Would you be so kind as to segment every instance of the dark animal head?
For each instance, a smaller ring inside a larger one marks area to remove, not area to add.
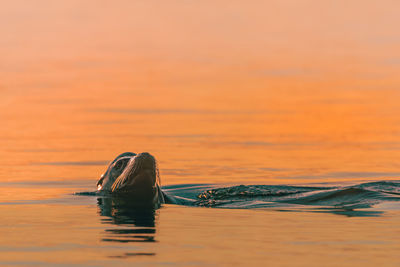
[[[130,159],[121,175],[116,179],[111,188],[111,191],[114,196],[122,197],[130,201],[141,205],[154,204],[159,201],[162,196],[160,189],[160,184],[157,165],[154,157],[145,151]]]
[[[101,177],[97,183],[97,187],[98,191],[111,192],[111,188],[116,179],[120,176],[126,167],[131,158],[135,156],[137,154],[129,152],[124,152],[126,153],[121,154],[111,162],[107,170],[106,171]]]

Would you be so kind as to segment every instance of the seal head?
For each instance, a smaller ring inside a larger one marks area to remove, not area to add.
[[[164,203],[164,198],[160,188],[160,183],[159,174],[155,158],[150,154],[146,152],[143,152],[131,158],[123,171],[111,186],[111,192],[113,196],[125,199],[132,203],[142,206],[152,206]]]

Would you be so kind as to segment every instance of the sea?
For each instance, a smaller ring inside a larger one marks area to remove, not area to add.
[[[400,266],[400,74],[399,3],[390,0],[376,1],[195,1],[168,0],[164,1],[83,1],[18,0],[2,3],[0,14],[0,266]],[[97,181],[117,155],[126,152],[150,152],[157,160],[163,192],[180,200],[173,204],[165,204],[157,209],[141,209],[116,204],[112,198],[77,193],[95,191]]]

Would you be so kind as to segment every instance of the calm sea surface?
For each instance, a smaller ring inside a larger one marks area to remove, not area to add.
[[[18,0],[3,4],[0,10],[0,142],[0,266],[155,266],[220,266],[400,266],[400,185],[400,58],[399,3],[395,1],[256,1],[249,3],[241,1],[66,1],[62,3],[46,0],[27,2]],[[221,205],[184,206],[166,205],[155,211],[126,210],[92,196],[76,196],[75,192],[95,190],[96,181],[113,158],[125,151],[139,152],[148,151],[158,159],[163,190],[184,195],[187,190],[200,189],[241,185],[265,185],[270,194],[277,185],[316,187],[316,195],[305,192],[299,197],[278,205],[276,199],[260,200],[257,192],[239,204],[237,195]],[[330,192],[329,197],[318,191],[323,187]]]

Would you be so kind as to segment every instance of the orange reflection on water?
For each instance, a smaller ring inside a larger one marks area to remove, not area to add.
[[[105,167],[104,163],[123,151],[149,151],[158,158],[164,183],[208,182],[261,183],[295,183],[397,178],[400,174],[397,160],[400,148],[399,131],[398,53],[396,2],[386,6],[356,1],[343,7],[341,3],[325,4],[314,1],[303,3],[261,2],[251,5],[240,3],[218,4],[212,9],[209,2],[195,3],[134,3],[122,1],[111,5],[97,3],[87,9],[76,1],[53,4],[44,0],[41,5],[21,5],[17,2],[7,3],[0,13],[1,21],[12,22],[0,32],[5,44],[0,50],[2,59],[0,77],[2,130],[0,134],[1,156],[4,166],[0,171],[3,180],[12,181],[39,180],[95,180]]]
[[[125,266],[127,261],[152,265],[160,263],[254,265],[276,262],[283,266],[303,265],[372,266],[398,264],[398,235],[399,215],[396,205],[353,211],[310,207],[292,212],[192,208],[166,205],[150,217],[150,225],[137,225],[136,216],[97,202],[96,198],[73,196],[73,192],[95,190],[97,180],[113,157],[125,151],[153,153],[158,160],[162,184],[207,183],[276,184],[338,182],[342,184],[368,180],[400,179],[400,95],[399,87],[400,41],[398,31],[400,2],[388,0],[376,1],[257,1],[140,1],[85,1],[15,0],[2,3],[0,11],[0,179],[1,183],[0,212],[4,214],[0,228],[0,263],[13,265],[86,264]]]

